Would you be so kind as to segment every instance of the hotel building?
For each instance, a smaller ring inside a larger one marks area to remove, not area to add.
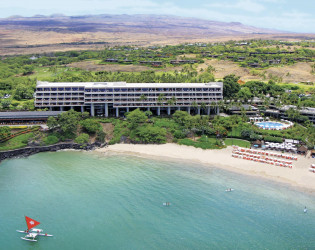
[[[169,115],[177,110],[183,110],[190,113],[191,111],[197,114],[217,114],[219,111],[217,106],[217,102],[223,99],[223,82],[197,83],[137,83],[115,82],[49,82],[37,81],[35,97],[35,107],[40,108],[47,108],[60,111],[72,109],[83,112],[85,111],[90,112],[90,116],[101,115],[106,117],[111,116],[118,117],[124,113],[137,108],[144,110],[149,110],[157,115],[164,113]]]

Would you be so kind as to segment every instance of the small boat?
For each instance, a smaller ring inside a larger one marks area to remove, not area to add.
[[[45,233],[44,234],[42,229],[33,228],[30,230],[15,230],[20,233],[25,233],[29,234],[30,233],[34,233],[38,235],[39,236],[41,236],[52,237],[53,235]]]
[[[36,221],[26,216],[25,217],[26,222],[28,229],[26,230],[15,230],[20,233],[24,233],[27,234],[23,237],[20,238],[27,241],[35,242],[37,241],[36,237],[39,236],[53,237],[51,236],[54,236],[46,233],[45,232],[44,234],[42,229],[34,228],[36,226],[40,224],[41,223]]]
[[[225,192],[231,192],[235,190],[231,188],[230,188],[228,189],[226,189]]]
[[[20,238],[27,241],[37,242],[35,241],[38,241],[34,238],[36,238],[38,234],[36,233],[29,233],[23,237]]]

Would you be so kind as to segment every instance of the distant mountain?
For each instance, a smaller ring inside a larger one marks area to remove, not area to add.
[[[152,45],[173,45],[183,43],[195,43],[222,42],[232,40],[242,41],[252,39],[300,40],[309,39],[314,39],[314,34],[304,34],[288,33],[245,25],[238,22],[222,22],[191,18],[174,16],[158,15],[111,15],[107,14],[97,15],[67,16],[58,13],[48,16],[38,15],[31,17],[14,16],[0,19],[0,55],[33,54],[50,53],[48,52],[71,50],[95,50],[102,49],[106,46],[125,45],[147,46]]]
[[[100,15],[66,16],[59,14],[55,14],[50,16],[37,15],[32,17],[27,17],[13,16],[9,18],[0,19],[0,28],[4,26],[10,29],[20,29],[36,31],[52,31],[64,33],[73,32],[119,32],[138,33],[159,34],[184,37],[197,37],[195,36],[207,37],[213,35],[220,36],[250,34],[268,34],[283,33],[279,31],[255,27],[246,25],[236,22],[222,22],[193,18],[159,15],[110,15],[106,14]]]

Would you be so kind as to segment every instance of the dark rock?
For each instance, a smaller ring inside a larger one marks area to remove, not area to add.
[[[72,143],[61,143],[53,145],[47,146],[30,146],[23,148],[19,149],[0,152],[0,161],[11,158],[26,157],[30,156],[30,155],[42,152],[49,152],[47,151],[54,152],[60,150],[66,149],[87,150],[92,150],[96,147],[105,146],[106,144],[107,143],[102,144],[98,142],[96,143],[84,145],[74,143],[70,142]]]

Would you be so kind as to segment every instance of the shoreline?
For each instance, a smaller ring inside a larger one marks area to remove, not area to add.
[[[293,169],[283,167],[275,166],[264,163],[249,161],[232,157],[232,152],[233,148],[230,146],[224,149],[206,150],[189,146],[180,145],[171,143],[158,145],[150,144],[145,145],[141,144],[120,144],[110,145],[104,148],[98,148],[93,151],[101,155],[114,153],[133,155],[148,158],[154,158],[166,160],[170,159],[182,161],[189,161],[204,165],[206,167],[214,167],[241,174],[250,176],[254,176],[271,180],[281,183],[288,184],[299,189],[313,193],[315,193],[315,173],[312,173],[308,170],[311,164],[315,164],[315,159],[305,157],[298,155],[298,160],[293,162]]]

